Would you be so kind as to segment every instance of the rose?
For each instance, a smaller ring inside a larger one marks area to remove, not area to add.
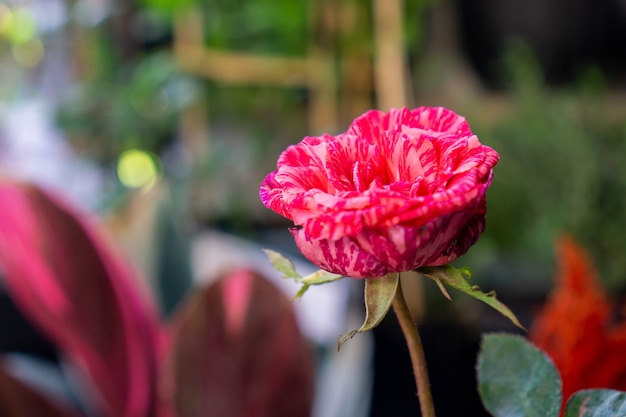
[[[290,146],[279,156],[276,170],[270,173],[261,184],[260,197],[265,206],[294,222],[291,232],[299,249],[305,257],[322,269],[353,278],[374,278],[393,272],[407,271],[421,267],[447,264],[466,252],[484,230],[486,206],[485,193],[492,181],[493,169],[499,158],[497,152],[479,142],[464,118],[445,108],[420,107],[415,109],[393,109],[387,113],[371,110],[356,119],[345,133],[334,136],[305,137],[299,144]]]

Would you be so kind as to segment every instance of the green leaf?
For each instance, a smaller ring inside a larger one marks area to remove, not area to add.
[[[294,300],[296,300],[304,295],[311,285],[320,285],[335,281],[344,277],[342,275],[334,274],[321,269],[305,277],[303,277],[296,272],[294,264],[287,258],[278,252],[268,249],[263,249],[274,268],[283,274],[285,278],[293,279],[297,282],[303,284],[294,297]]]
[[[606,389],[589,389],[579,391],[572,395],[568,401],[566,407],[564,417],[603,417],[626,416],[626,392]]]
[[[547,355],[520,336],[501,334],[484,335],[478,361],[478,378],[479,390],[483,403],[492,415],[496,417],[558,417],[560,412],[562,400],[562,384],[558,371]]]
[[[290,278],[294,279],[298,282],[302,281],[302,277],[295,271],[295,266],[290,260],[280,253],[270,249],[263,249],[263,250],[269,259],[274,268],[283,274],[286,278]]]
[[[301,282],[307,285],[319,285],[339,280],[344,276],[325,271],[321,269],[301,279]]]
[[[444,290],[442,284],[445,284],[469,295],[487,304],[511,320],[514,324],[522,329],[526,330],[520,323],[514,313],[505,305],[496,298],[496,294],[492,291],[487,293],[482,292],[479,287],[470,285],[464,275],[471,279],[471,272],[466,268],[456,268],[449,264],[447,265],[432,267],[422,267],[416,270],[418,272],[435,281],[446,298],[450,299],[449,295]]]
[[[393,273],[380,278],[372,279],[366,279],[364,292],[366,309],[366,317],[364,323],[358,330],[354,330],[341,336],[338,340],[338,349],[348,340],[352,338],[355,334],[364,332],[373,329],[380,323],[387,313],[391,305],[397,290],[399,279],[399,274]]]

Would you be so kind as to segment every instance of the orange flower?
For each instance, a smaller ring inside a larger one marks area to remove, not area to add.
[[[581,389],[594,388],[608,388],[626,390],[626,321],[622,320],[616,321],[614,315],[616,304],[607,295],[602,287],[590,257],[570,236],[564,236],[557,242],[557,256],[559,263],[556,286],[533,325],[529,335],[531,340],[552,358],[561,374],[563,382],[563,400],[567,400],[571,394]]]

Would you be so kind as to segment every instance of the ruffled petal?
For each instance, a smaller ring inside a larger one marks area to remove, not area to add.
[[[291,220],[290,211],[283,200],[283,191],[279,183],[275,180],[276,170],[267,175],[265,179],[261,184],[259,193],[262,203],[267,207],[273,210],[277,213]]]
[[[499,157],[495,151],[479,142],[464,118],[445,108],[420,107],[416,109],[391,109],[387,114],[373,109],[356,118],[346,133],[335,136],[306,137],[300,144],[289,147],[279,159],[277,170],[262,183],[261,198],[264,204],[292,220],[298,228],[294,235],[306,256],[319,266],[346,271],[363,276],[375,276],[382,271],[400,271],[435,263],[447,262],[465,252],[476,240],[484,228],[484,209],[485,193],[491,182],[494,167]],[[358,272],[344,255],[348,252],[367,261],[357,263],[370,265],[368,270]]]

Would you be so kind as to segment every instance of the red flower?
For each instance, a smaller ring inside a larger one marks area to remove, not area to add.
[[[561,374],[563,382],[563,399],[567,400],[577,390],[592,388],[610,388],[626,391],[626,322],[622,320],[618,322],[613,321],[614,303],[606,295],[599,282],[592,263],[587,254],[569,236],[558,241],[557,250],[559,265],[556,286],[540,314],[536,319],[530,333],[530,339],[551,357]]]
[[[393,109],[388,113],[372,110],[357,118],[345,133],[334,136],[307,137],[299,144],[288,147],[279,157],[276,170],[270,173],[261,184],[260,197],[266,206],[294,222],[296,227],[290,230],[300,250],[309,260],[324,270],[356,278],[380,277],[387,273],[411,270],[423,266],[433,266],[447,264],[466,252],[484,230],[486,205],[485,193],[492,180],[492,169],[500,157],[494,150],[481,144],[471,130],[465,119],[446,109],[421,107],[416,109]]]

